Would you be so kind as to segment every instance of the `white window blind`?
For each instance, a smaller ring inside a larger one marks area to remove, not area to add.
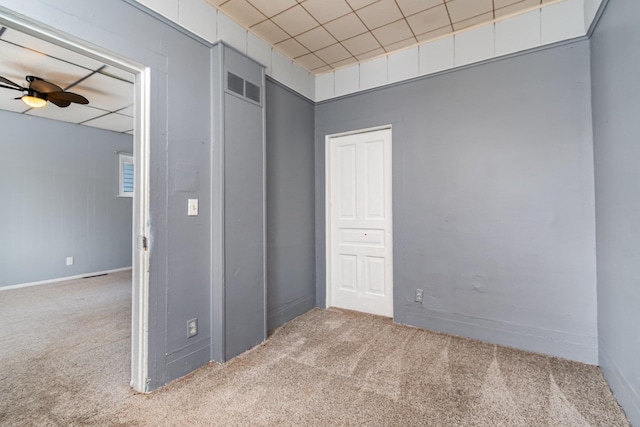
[[[125,154],[119,153],[119,190],[118,197],[133,197],[134,187],[134,164],[133,155]]]

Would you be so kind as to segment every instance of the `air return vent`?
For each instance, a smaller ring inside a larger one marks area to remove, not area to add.
[[[227,89],[228,91],[241,96],[248,100],[252,101],[259,104],[261,97],[261,87],[250,82],[237,75],[227,71]]]
[[[245,81],[245,96],[249,99],[255,102],[260,103],[260,87],[248,81]]]
[[[230,91],[240,95],[244,97],[244,79],[228,71],[227,76],[227,87]]]

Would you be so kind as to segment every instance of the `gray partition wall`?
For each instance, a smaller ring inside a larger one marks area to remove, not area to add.
[[[607,380],[633,425],[640,425],[640,296],[640,83],[640,57],[637,50],[640,45],[640,3],[636,0],[609,1],[591,39],[592,102],[594,130],[596,216],[598,272],[598,310],[599,362]]]
[[[38,26],[45,25],[150,68],[151,80],[150,107],[150,247],[148,388],[152,390],[210,361],[210,188],[209,184],[211,139],[210,62],[210,45],[170,24],[137,3],[125,1],[92,2],[89,8],[85,0],[3,0],[2,6],[36,21]],[[187,201],[190,197],[199,199],[200,212],[198,217],[187,217]],[[199,332],[196,338],[188,338],[187,321],[198,318]],[[185,172],[193,178],[184,180]]]
[[[33,283],[131,267],[132,255],[132,198],[118,197],[119,177],[119,161],[117,152],[133,153],[133,139],[131,135],[0,110],[0,151],[0,192],[3,198],[0,220],[0,287]],[[66,257],[73,257],[73,263],[67,266]]]
[[[314,203],[314,149],[313,140],[314,118],[314,103],[271,79],[267,79],[266,86],[267,214],[267,327],[271,330],[315,307],[315,251],[314,222],[315,218]]]
[[[325,135],[391,124],[393,154],[394,318],[397,322],[597,364],[595,241],[589,62],[589,41],[579,41],[322,103],[316,106],[316,206],[317,302],[322,307],[325,303],[325,183],[324,179]],[[424,289],[424,304],[414,302],[415,289]]]

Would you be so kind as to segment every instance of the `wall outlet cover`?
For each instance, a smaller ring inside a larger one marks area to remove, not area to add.
[[[72,257],[66,257],[66,265],[68,266],[73,265],[74,261],[74,257],[70,256]]]
[[[188,321],[188,338],[190,338],[197,335],[198,333],[198,325],[197,318],[195,318]]]
[[[197,216],[198,214],[198,199],[188,199],[188,216]]]

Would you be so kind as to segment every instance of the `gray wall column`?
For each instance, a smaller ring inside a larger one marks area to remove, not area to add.
[[[638,331],[640,323],[640,216],[640,90],[638,79],[640,75],[640,58],[637,53],[640,42],[640,3],[634,0],[610,0],[591,38],[592,101],[594,132],[596,217],[597,240],[599,363],[610,386],[633,425],[640,425],[640,335]]]
[[[268,78],[266,85],[267,185],[267,307],[268,329],[273,329],[315,307],[315,297],[314,180],[314,149],[313,138],[315,104]]]

